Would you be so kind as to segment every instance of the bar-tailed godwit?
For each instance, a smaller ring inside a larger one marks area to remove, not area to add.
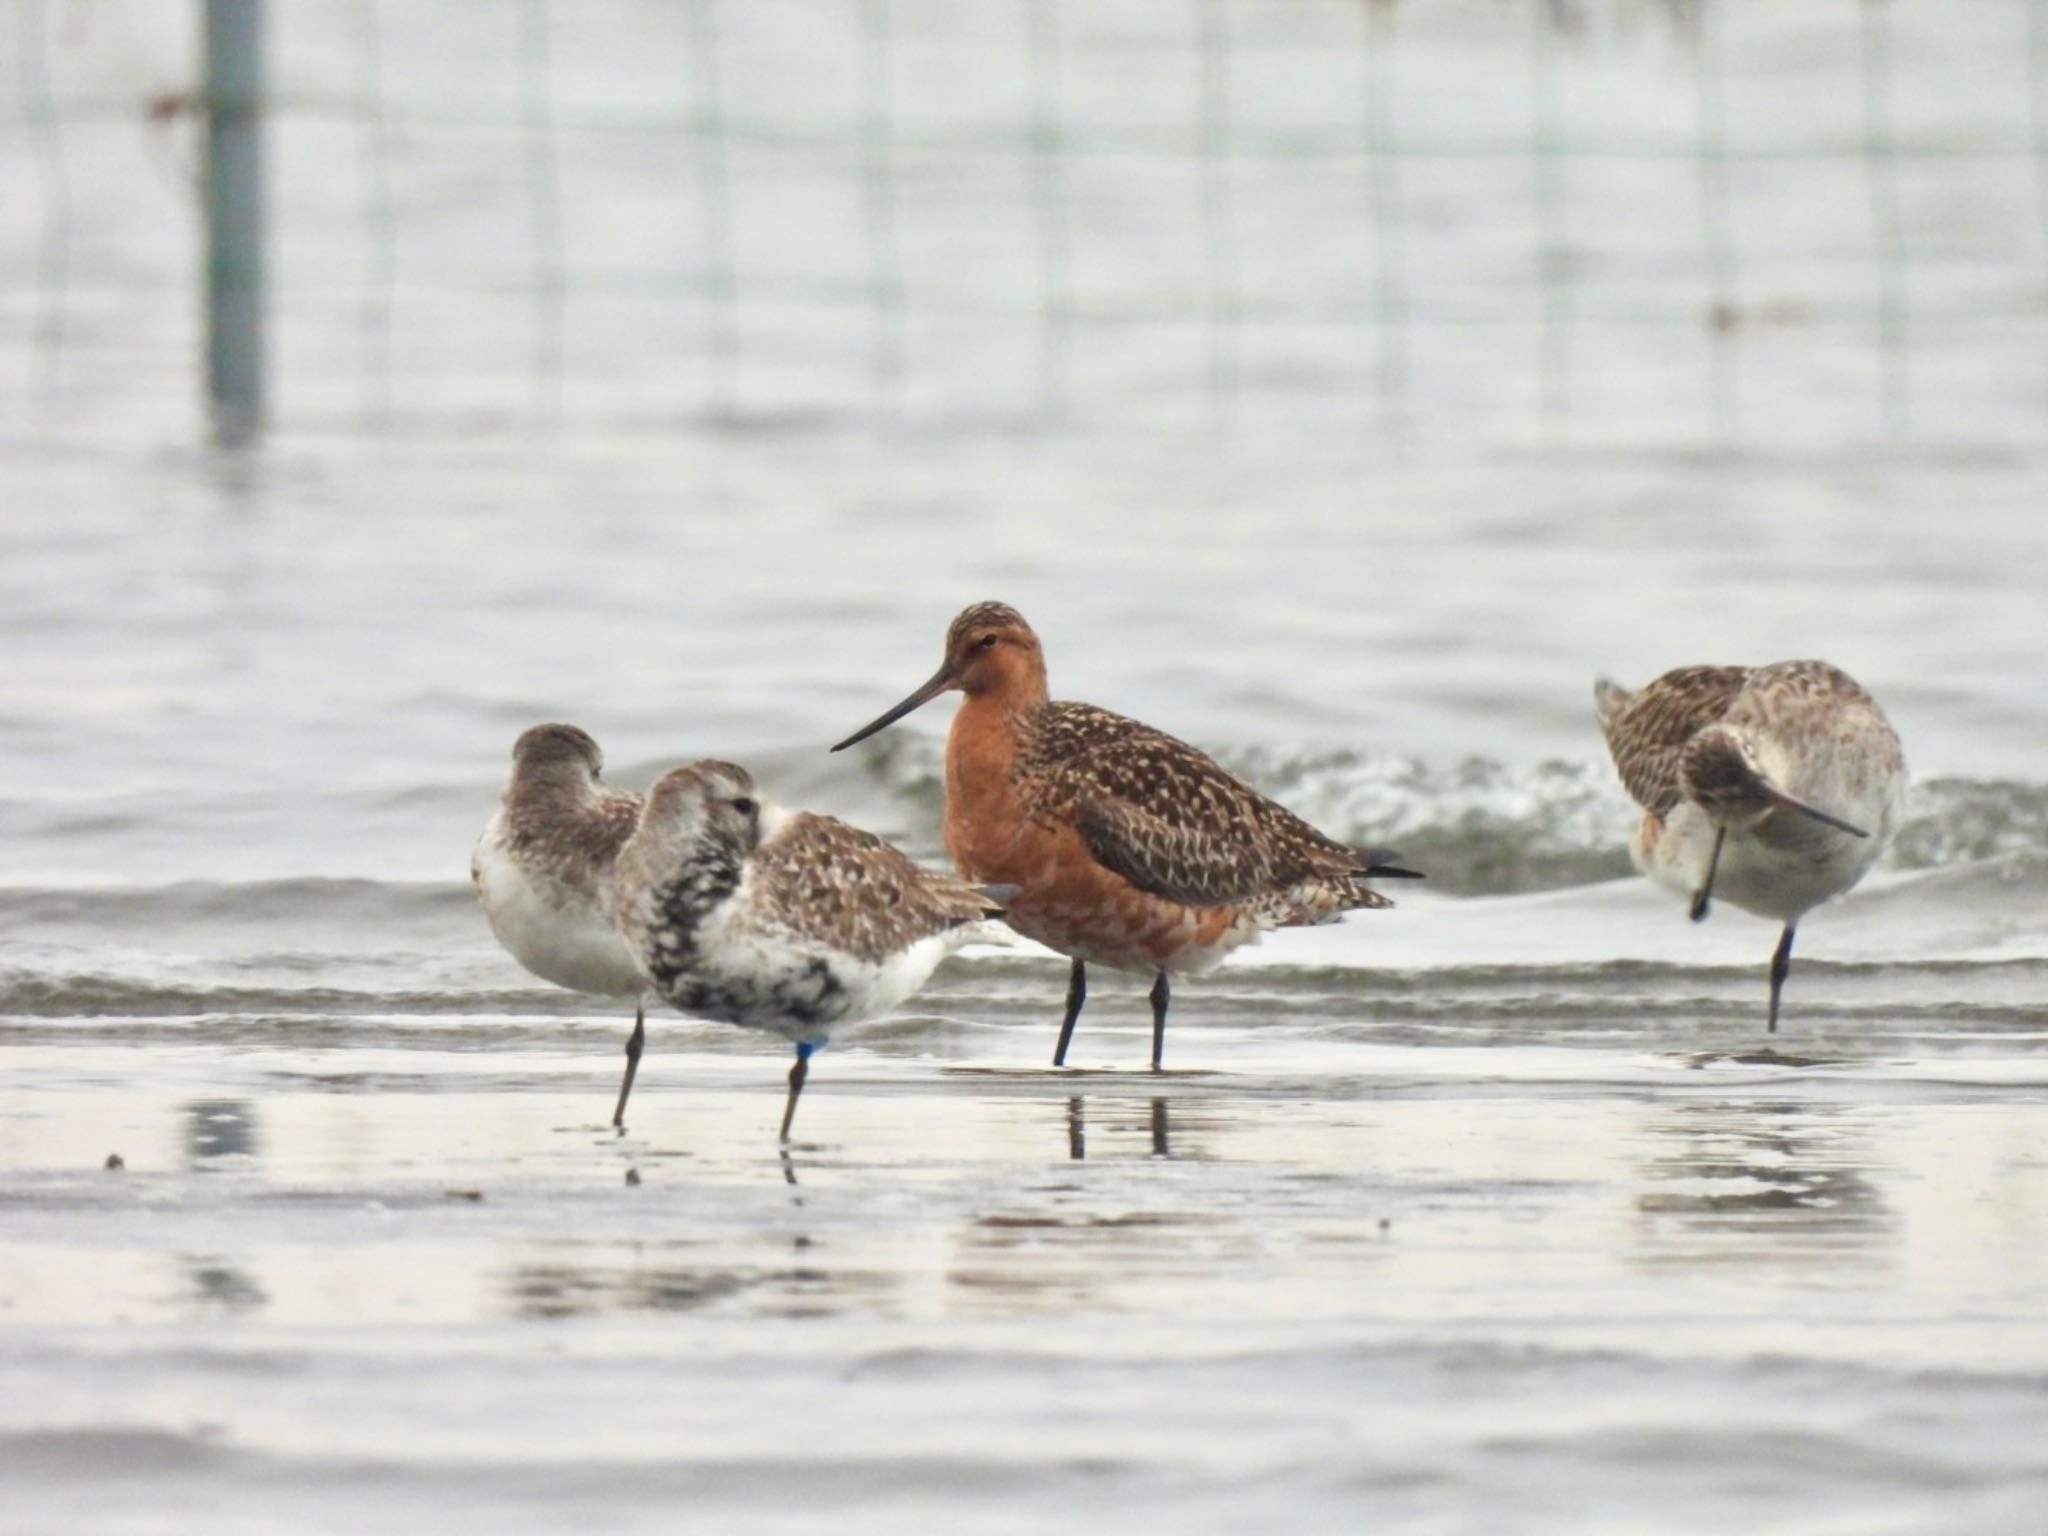
[[[942,666],[923,687],[831,750],[854,745],[949,689],[965,695],[951,725],[946,757],[945,841],[963,877],[1018,887],[1004,914],[1013,928],[1071,958],[1070,984],[1053,1064],[1062,1065],[1086,994],[1086,963],[1154,975],[1152,1067],[1161,1066],[1170,974],[1200,974],[1267,929],[1335,921],[1344,911],[1393,905],[1363,883],[1369,876],[1415,876],[1386,862],[1392,855],[1346,847],[1261,795],[1192,746],[1145,725],[1087,704],[1049,700],[1041,643],[1025,619],[1007,604],[981,603],[962,611],[949,628]]]
[[[836,1026],[892,1008],[920,988],[944,956],[974,936],[974,924],[1002,914],[1003,889],[980,887],[917,865],[881,838],[823,815],[786,811],[760,801],[749,773],[730,762],[705,761],[668,771],[650,788],[634,831],[619,854],[608,906],[612,919],[653,988],[684,1013],[783,1035],[796,1048],[780,1135],[786,1142],[812,1054],[828,1042]]]
[[[471,858],[471,877],[494,936],[526,970],[570,990],[635,999],[635,1024],[626,1046],[626,1065],[612,1123],[620,1128],[644,1044],[644,982],[626,946],[607,918],[604,897],[617,854],[634,829],[641,797],[603,785],[601,752],[593,738],[577,727],[552,722],[527,729],[514,743],[512,772],[499,807],[481,835]]]
[[[1761,667],[1699,666],[1674,669],[1634,693],[1602,677],[1594,689],[1602,727],[1622,781],[1644,812],[1630,843],[1633,862],[1657,883],[1688,897],[1693,921],[1705,919],[1715,894],[1784,925],[1769,971],[1768,1029],[1775,1031],[1797,923],[1808,910],[1854,886],[1874,863],[1900,820],[1908,777],[1899,739],[1874,699],[1846,673],[1823,661],[1792,661]]]

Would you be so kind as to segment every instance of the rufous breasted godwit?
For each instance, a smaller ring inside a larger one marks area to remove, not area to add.
[[[1062,1066],[1086,994],[1085,967],[1089,962],[1154,975],[1152,1068],[1161,1066],[1170,974],[1200,974],[1267,929],[1335,921],[1344,911],[1393,905],[1363,883],[1369,876],[1414,876],[1386,862],[1391,854],[1347,848],[1257,792],[1190,745],[1138,722],[1086,704],[1049,700],[1041,642],[1015,608],[983,602],[965,609],[949,627],[943,664],[924,686],[831,750],[852,746],[949,689],[965,695],[951,726],[946,758],[945,842],[963,877],[1018,887],[1004,914],[1013,928],[1072,959],[1065,1011],[1053,1060]]]
[[[1645,811],[1630,842],[1634,864],[1657,883],[1688,897],[1694,922],[1706,918],[1714,895],[1785,924],[1769,970],[1768,1028],[1775,1032],[1798,920],[1811,908],[1852,888],[1872,866],[1899,823],[1908,776],[1899,739],[1874,699],[1842,670],[1822,661],[1793,661],[1760,667],[1698,666],[1673,669],[1634,693],[1602,677],[1594,688],[1601,725],[1624,786]]]
[[[472,852],[471,877],[491,929],[502,946],[529,972],[567,989],[636,1000],[635,1025],[626,1045],[626,1065],[612,1123],[620,1128],[644,1044],[644,983],[628,949],[608,919],[603,899],[618,852],[633,831],[641,797],[602,784],[602,753],[593,738],[575,726],[550,722],[527,729],[514,743],[512,772],[497,809]]]
[[[707,760],[666,772],[649,790],[635,829],[619,853],[608,904],[611,918],[652,988],[684,1013],[782,1035],[796,1047],[780,1136],[786,1142],[812,1054],[828,1042],[837,1026],[887,1010],[917,991],[944,956],[974,936],[977,922],[1001,915],[1003,890],[979,887],[918,865],[879,837],[826,816],[781,810],[758,799],[751,775],[735,764]]]

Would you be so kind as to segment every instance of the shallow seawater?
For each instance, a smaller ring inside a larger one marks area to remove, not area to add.
[[[0,1472],[12,1530],[625,1530],[854,1528],[1269,1530],[1276,1508],[1304,1529],[2027,1533],[2048,1509],[2048,806],[2038,654],[2043,466],[1906,465],[1882,481],[1814,466],[1556,463],[1504,542],[1485,531],[1527,490],[1521,462],[1449,467],[1219,446],[1166,461],[1088,441],[785,445],[744,440],[483,450],[287,442],[239,470],[193,455],[17,451],[0,720]],[[1337,927],[1278,935],[1176,991],[1164,1074],[1151,1075],[1142,979],[1096,975],[1069,1071],[1048,1068],[1065,965],[1021,944],[970,949],[906,1010],[818,1059],[787,1158],[774,1145],[787,1058],[731,1030],[657,1015],[626,1137],[606,1128],[627,1018],[528,979],[490,941],[464,874],[518,728],[566,716],[596,732],[622,785],[706,752],[746,761],[774,797],[858,819],[937,859],[939,705],[855,754],[822,749],[927,675],[952,610],[990,595],[1016,602],[1044,631],[1057,686],[1179,731],[1345,838],[1394,846],[1434,878]],[[1593,736],[1590,676],[1812,651],[1848,664],[1891,709],[1919,775],[1901,836],[1863,887],[1804,921],[1780,1034],[1760,1030],[1773,926],[1726,907],[1701,926],[1626,868],[1627,803]],[[1634,504],[1724,496],[1755,543],[1739,557]],[[1921,530],[1937,515],[1964,531],[1927,559]]]
[[[286,443],[238,471],[200,455],[19,451],[0,725],[0,1438],[11,1530],[560,1530],[869,1528],[1269,1530],[1276,1508],[1309,1529],[2036,1533],[2048,1491],[2048,810],[2038,656],[2041,466],[1905,466],[1878,486],[1845,468],[1556,463],[1504,542],[1487,534],[1526,471],[1217,448],[1167,461],[1089,441],[786,445],[747,440],[511,450]],[[822,749],[927,675],[951,611],[990,595],[1016,602],[1045,632],[1056,685],[1184,733],[1343,837],[1394,846],[1434,878],[1337,927],[1278,935],[1176,991],[1164,1074],[1151,1075],[1142,979],[1097,975],[1068,1072],[1047,1066],[1066,968],[1032,947],[991,943],[959,956],[910,1007],[818,1059],[787,1158],[774,1145],[787,1058],[731,1030],[657,1015],[626,1137],[607,1129],[627,1018],[528,979],[490,941],[464,876],[516,730],[550,716],[592,728],[623,785],[705,752],[746,761],[775,797],[858,819],[937,859],[939,705],[855,754]],[[1590,675],[1818,650],[1852,667],[1891,709],[1919,775],[1901,836],[1863,887],[1803,923],[1780,1034],[1760,1031],[1771,925],[1725,908],[1701,926],[1626,868],[1627,804],[1592,734]],[[1698,505],[1729,494],[1756,545],[1714,557],[1689,523],[1628,513],[1644,495]],[[1968,532],[1925,560],[1920,529],[1939,513]],[[1864,590],[1829,574],[1845,547]]]

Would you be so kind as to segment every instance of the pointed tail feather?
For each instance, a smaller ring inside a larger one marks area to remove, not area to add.
[[[971,924],[1002,917],[1008,904],[1022,889],[1017,885],[975,884],[928,870],[928,890],[940,903],[941,922],[946,929],[955,930]]]
[[[1602,676],[1595,681],[1594,690],[1597,711],[1600,721],[1606,722],[1628,705],[1634,696],[1632,691],[1623,687],[1609,678]]]
[[[1357,872],[1353,878],[1371,878],[1426,879],[1426,873],[1390,864],[1375,864]]]
[[[1362,866],[1347,873],[1349,879],[1381,878],[1424,879],[1426,875],[1391,862],[1400,856],[1391,849],[1359,849],[1354,851]]]

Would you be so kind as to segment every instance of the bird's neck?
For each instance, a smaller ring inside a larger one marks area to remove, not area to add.
[[[738,891],[746,876],[746,863],[739,851],[717,840],[678,838],[644,828],[626,845],[614,885],[614,920],[645,924],[651,938],[650,963],[657,982],[665,986],[699,959],[698,935],[710,913]],[[636,901],[624,894],[636,886],[644,893]]]
[[[995,879],[1005,866],[1004,845],[1018,826],[1015,769],[1022,752],[1032,704],[1012,694],[989,692],[967,696],[956,714],[949,735],[946,762],[945,841],[957,868],[969,879]],[[1036,703],[1043,704],[1042,685]]]
[[[1047,680],[1043,657],[1035,646],[1001,646],[967,671],[962,688],[969,704],[982,710],[1014,715],[1048,700]]]

